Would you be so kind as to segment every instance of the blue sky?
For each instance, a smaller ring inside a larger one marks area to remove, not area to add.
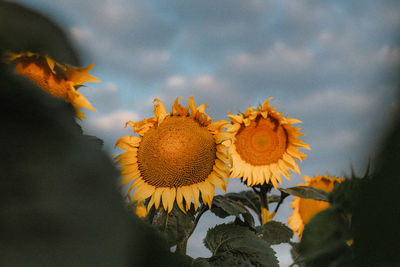
[[[180,1],[99,0],[95,1],[81,0],[20,0],[15,2],[23,3],[50,17],[62,26],[78,49],[85,65],[96,63],[91,73],[101,79],[102,83],[92,83],[80,90],[91,102],[98,112],[84,111],[88,118],[82,124],[86,132],[104,138],[106,151],[113,155],[120,153],[112,147],[118,138],[131,133],[130,129],[124,129],[124,122],[152,116],[154,97],[160,98],[169,109],[174,98],[182,95],[185,104],[190,95],[194,95],[197,104],[209,104],[208,113],[215,119],[226,119],[227,110],[234,112],[262,102],[272,96],[272,104],[286,115],[303,121],[300,127],[306,135],[303,139],[313,149],[307,152],[308,158],[299,165],[303,175],[325,174],[338,175],[349,172],[350,162],[360,172],[365,171],[367,160],[375,155],[374,149],[396,103],[398,82],[395,78],[400,62],[399,30],[400,26],[400,1],[365,1],[260,0]],[[220,220],[206,214],[189,245],[189,254],[196,257],[210,255],[199,240],[205,236],[205,230]],[[287,247],[277,247],[283,266],[290,262]],[[285,223],[290,213],[287,200],[277,219]],[[293,175],[291,181],[283,181],[283,187],[293,186],[303,181],[300,175]],[[227,190],[236,191],[246,189],[238,181],[231,181]]]

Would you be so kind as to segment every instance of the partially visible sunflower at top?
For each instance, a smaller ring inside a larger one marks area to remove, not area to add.
[[[229,148],[229,152],[232,158],[231,178],[241,178],[246,182],[248,186],[261,185],[265,183],[270,183],[277,189],[277,182],[281,183],[281,174],[290,180],[290,169],[297,173],[300,173],[299,168],[295,160],[296,159],[302,160],[306,158],[305,154],[299,151],[298,147],[310,149],[309,145],[300,140],[297,136],[304,136],[299,132],[300,128],[295,128],[292,124],[302,122],[296,119],[284,117],[271,106],[269,104],[270,98],[256,108],[251,106],[243,113],[237,115],[227,114],[232,123],[229,130],[235,135]]]
[[[62,65],[46,55],[42,55],[30,52],[18,53],[7,53],[4,60],[8,63],[15,62],[15,67],[14,72],[27,78],[52,95],[63,99],[72,104],[76,112],[77,117],[82,118],[86,118],[84,114],[77,108],[80,107],[96,111],[85,97],[76,90],[86,82],[99,82],[100,80],[88,73],[95,64],[92,64],[85,68],[75,67],[68,65]]]
[[[130,125],[140,137],[132,135],[123,137],[117,141],[116,146],[126,151],[118,156],[116,158],[121,166],[121,173],[123,177],[122,186],[126,185],[131,182],[127,195],[136,187],[130,201],[141,203],[150,197],[147,207],[148,211],[154,205],[157,210],[161,202],[164,209],[169,213],[173,208],[175,201],[180,209],[184,212],[190,210],[192,199],[196,210],[199,204],[200,193],[203,202],[210,207],[215,191],[215,185],[225,192],[229,173],[228,161],[229,157],[225,141],[229,140],[233,135],[223,130],[229,125],[228,121],[218,121],[211,123],[212,119],[205,113],[206,104],[196,107],[193,97],[189,98],[189,108],[181,105],[177,97],[173,104],[172,113],[168,113],[160,100],[156,99],[154,101],[159,103],[154,105],[154,117],[137,122],[128,121],[125,125]]]

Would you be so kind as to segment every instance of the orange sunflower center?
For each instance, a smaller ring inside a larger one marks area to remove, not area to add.
[[[265,119],[260,116],[251,122],[248,127],[242,126],[236,135],[236,140],[235,142],[236,150],[243,160],[252,165],[259,166],[278,162],[278,161],[286,151],[288,140],[287,134],[284,128],[280,125],[276,119],[269,117]]]
[[[150,129],[143,137],[138,150],[138,164],[140,173],[144,180],[149,184],[158,187],[178,187],[190,185],[204,181],[212,171],[216,158],[216,146],[214,138],[207,128],[200,126],[200,124],[192,119],[185,117],[169,117],[163,121],[160,125]]]
[[[67,85],[64,79],[58,77],[50,71],[50,69],[40,62],[21,61],[17,64],[15,68],[15,72],[31,80],[43,89],[54,96],[59,97],[65,99],[67,98]]]

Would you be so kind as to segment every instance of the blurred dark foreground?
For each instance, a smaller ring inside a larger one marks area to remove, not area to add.
[[[137,218],[132,211],[127,209],[118,189],[118,172],[95,139],[85,136],[76,122],[72,106],[62,100],[54,98],[28,81],[13,74],[9,65],[0,64],[0,266],[180,266],[170,252],[163,238]],[[60,62],[79,66],[79,58],[61,29],[48,19],[30,10],[15,4],[0,2],[0,53],[7,51],[19,52],[28,51],[46,54]]]
[[[72,106],[49,95],[28,81],[15,75],[8,65],[0,64],[0,266],[185,266],[181,257],[171,254],[164,238],[136,217],[131,210],[127,209],[118,189],[118,172],[95,138],[85,136],[76,122]],[[380,156],[374,164],[374,171],[357,189],[337,198],[339,211],[351,214],[350,233],[354,242],[351,248],[344,248],[346,255],[337,254],[342,248],[322,253],[305,262],[305,266],[400,266],[400,207],[399,203],[400,181],[400,116],[399,109],[392,119],[393,123],[381,148]],[[79,58],[62,30],[50,20],[35,12],[15,4],[0,2],[0,55],[7,51],[17,52],[29,51],[48,55],[57,61],[79,66]],[[314,237],[310,227],[310,242],[303,244],[304,251],[314,250],[316,242],[328,242],[343,239],[335,232],[324,241],[320,235]],[[316,224],[324,233],[327,229]]]

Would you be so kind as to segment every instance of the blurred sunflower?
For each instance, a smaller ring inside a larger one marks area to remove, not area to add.
[[[142,202],[143,203],[138,203],[136,207],[136,211],[135,211],[137,216],[140,218],[144,218],[146,217],[148,213],[144,203]]]
[[[211,123],[212,119],[204,111],[207,106],[204,104],[196,107],[193,97],[189,98],[189,108],[181,105],[177,97],[172,108],[172,113],[168,113],[160,100],[155,99],[154,116],[135,123],[131,121],[127,122],[140,137],[134,136],[124,136],[117,141],[116,146],[126,151],[116,157],[121,166],[122,179],[122,187],[132,181],[127,194],[130,195],[131,189],[136,188],[131,198],[132,202],[136,201],[139,203],[150,197],[147,207],[148,211],[154,205],[157,209],[161,202],[165,210],[171,213],[175,200],[180,209],[184,212],[190,209],[192,198],[197,211],[200,192],[202,200],[210,207],[215,191],[215,186],[226,192],[226,184],[229,174],[229,168],[227,164],[229,157],[225,143],[233,135],[222,130],[230,123],[226,121],[218,121]]]
[[[289,168],[297,173],[300,173],[298,166],[295,159],[301,160],[306,158],[306,155],[299,151],[298,147],[310,149],[309,146],[296,137],[305,135],[299,132],[300,128],[293,127],[292,124],[302,122],[296,119],[282,117],[282,113],[278,113],[274,108],[269,105],[270,98],[256,108],[250,107],[243,113],[237,115],[227,114],[232,123],[228,130],[234,134],[233,141],[229,148],[229,152],[232,158],[231,176],[234,178],[242,178],[244,183],[246,180],[248,186],[253,186],[259,184],[270,183],[277,189],[277,182],[281,183],[281,175],[283,175],[290,180]]]
[[[76,112],[77,117],[82,118],[86,118],[84,114],[77,108],[80,107],[96,111],[85,97],[76,90],[86,82],[99,82],[100,80],[88,73],[95,64],[92,64],[85,68],[75,67],[67,65],[63,65],[55,61],[50,57],[30,52],[18,53],[20,54],[11,53],[7,53],[4,60],[8,63],[15,62],[16,65],[14,71],[18,74],[27,78],[52,95],[63,99],[72,104]]]
[[[330,204],[329,202],[310,199],[305,199],[298,197],[294,197],[294,201],[290,205],[294,210],[288,220],[288,224],[293,231],[298,234],[301,239],[305,224],[307,224],[314,215],[328,208]],[[343,179],[335,176],[331,177],[327,175],[323,176],[317,175],[312,178],[306,176],[302,176],[306,182],[305,184],[300,184],[297,186],[308,186],[328,192],[332,191],[334,188],[334,183],[337,182],[342,183]]]

